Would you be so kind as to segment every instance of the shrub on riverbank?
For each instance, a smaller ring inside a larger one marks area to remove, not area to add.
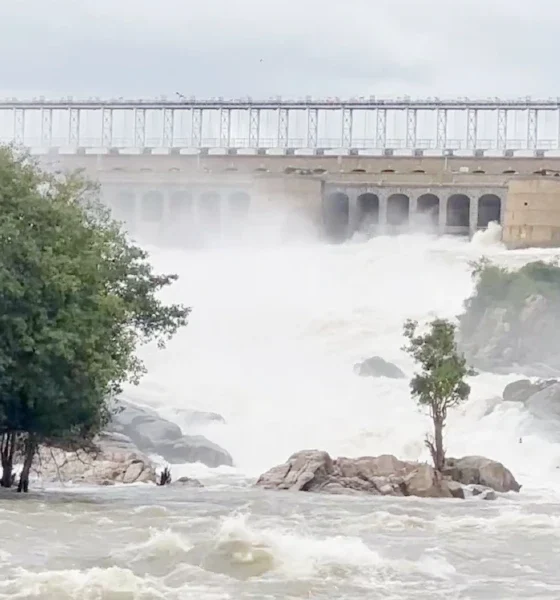
[[[90,448],[94,437],[108,421],[110,415],[109,400],[119,392],[123,383],[137,381],[145,369],[135,353],[139,345],[155,341],[161,346],[181,327],[186,325],[190,309],[179,305],[165,305],[157,297],[158,292],[176,280],[176,275],[155,275],[144,251],[132,243],[98,200],[96,187],[78,175],[54,177],[43,172],[26,158],[18,157],[9,148],[0,148],[0,161],[0,341],[0,450],[3,474],[0,485],[11,487],[14,459],[19,451],[24,461],[18,490],[27,490],[29,472],[39,445],[48,445],[65,448]]]

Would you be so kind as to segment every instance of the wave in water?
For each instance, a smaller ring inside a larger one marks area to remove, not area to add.
[[[425,320],[438,316],[452,318],[461,312],[463,303],[472,290],[469,263],[485,254],[504,264],[519,265],[532,259],[558,254],[553,250],[507,252],[499,242],[499,226],[493,224],[487,231],[477,233],[471,243],[462,239],[415,235],[380,237],[333,246],[314,241],[249,243],[186,251],[150,250],[156,268],[179,273],[180,280],[165,296],[193,307],[190,323],[171,343],[166,352],[144,349],[149,372],[141,388],[132,392],[181,425],[181,407],[221,412],[228,424],[211,424],[204,433],[232,453],[238,472],[253,477],[303,448],[322,448],[335,455],[394,454],[406,459],[428,459],[422,441],[431,424],[410,399],[407,380],[358,378],[352,371],[354,362],[376,354],[400,366],[409,377],[415,368],[403,351],[402,322],[408,318]],[[560,447],[544,439],[520,407],[504,405],[495,400],[512,377],[483,374],[473,380],[471,400],[450,416],[446,442],[450,454],[483,454],[504,462],[527,487],[554,487],[559,481]],[[489,402],[499,406],[490,413]]]

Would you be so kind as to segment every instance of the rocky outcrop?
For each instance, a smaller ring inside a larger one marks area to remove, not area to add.
[[[504,287],[504,297],[486,299],[482,302],[471,303],[465,314],[461,316],[458,341],[459,348],[465,355],[469,363],[477,369],[502,373],[520,373],[528,377],[538,377],[547,378],[560,376],[560,350],[553,332],[560,328],[560,304],[555,296],[548,297],[540,294],[532,294],[521,300],[515,295],[516,286],[511,286],[511,297]]]
[[[401,379],[405,377],[404,372],[398,367],[392,363],[386,361],[380,357],[374,356],[354,365],[354,371],[357,375],[365,377],[384,377],[396,379]]]
[[[132,446],[127,446],[126,440],[105,436],[97,442],[100,452],[93,454],[87,454],[81,451],[75,452],[68,452],[59,449],[41,448],[33,470],[45,481],[80,483],[94,485],[112,485],[116,483],[130,484],[135,483],[156,483],[156,473],[155,466],[150,459],[138,451]]]
[[[171,464],[179,464],[189,462],[200,462],[210,467],[217,467],[223,465],[231,466],[234,462],[228,452],[202,435],[184,435],[179,426],[161,417],[154,411],[120,399],[117,405],[117,411],[107,429],[109,433],[122,435],[129,439],[141,452],[157,454]],[[192,411],[194,419],[212,418],[216,421],[219,416],[212,413],[202,413],[198,411]]]
[[[486,499],[493,499],[492,494],[487,494],[488,488],[500,492],[519,491],[520,487],[510,472],[500,463],[481,457],[466,457],[462,459],[453,459],[443,475],[428,464],[402,461],[391,455],[384,455],[376,457],[342,458],[332,459],[327,452],[316,450],[303,450],[292,455],[285,464],[274,467],[259,477],[256,485],[266,489],[318,492],[338,494],[362,494],[443,498],[464,498],[467,494],[480,495]]]
[[[447,483],[430,465],[404,462],[391,455],[384,455],[377,457],[363,457],[355,459],[341,458],[334,460],[325,452],[314,450],[305,450],[293,454],[286,463],[273,468],[261,476],[256,485],[268,489],[283,489],[301,491],[340,493],[364,493],[379,495],[434,497],[453,497],[452,492]]]
[[[504,401],[518,402],[525,403],[531,396],[558,382],[554,379],[534,382],[528,379],[523,379],[512,382],[504,388],[502,396]]]
[[[443,472],[449,478],[464,485],[479,485],[503,493],[511,491],[518,492],[522,488],[512,474],[503,464],[480,456],[468,456],[459,459],[451,458],[446,459],[446,466]]]

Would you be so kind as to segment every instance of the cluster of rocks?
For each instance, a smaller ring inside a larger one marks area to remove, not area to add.
[[[521,487],[509,470],[500,463],[478,456],[471,456],[458,459],[448,459],[445,471],[441,474],[428,464],[402,461],[391,455],[384,455],[376,457],[344,458],[332,459],[327,452],[316,450],[303,450],[292,455],[287,462],[271,469],[259,477],[256,485],[268,489],[331,493],[336,494],[362,494],[400,496],[412,496],[436,498],[464,498],[468,495],[480,495],[486,499],[494,499],[497,492],[519,491]]]
[[[185,435],[178,425],[159,416],[156,412],[125,400],[119,400],[112,420],[106,430],[94,441],[99,451],[93,453],[79,452],[67,452],[59,449],[41,448],[36,470],[43,480],[106,485],[117,483],[157,482],[157,466],[149,455],[158,455],[170,464],[178,464],[199,462],[211,467],[234,465],[232,458],[228,452],[202,435]],[[223,422],[223,418],[215,413],[184,410],[182,416],[188,425],[196,428],[211,422]],[[181,478],[176,483],[200,485],[196,480]]]

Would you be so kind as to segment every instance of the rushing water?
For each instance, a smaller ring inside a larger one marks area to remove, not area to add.
[[[181,279],[166,295],[194,307],[190,323],[163,352],[145,349],[149,373],[135,395],[181,425],[183,407],[221,412],[227,423],[208,426],[203,433],[232,452],[237,467],[210,470],[194,464],[173,469],[174,477],[185,474],[200,477],[206,489],[139,486],[96,489],[40,488],[25,498],[5,493],[0,503],[0,598],[38,598],[54,600],[249,599],[493,599],[560,599],[560,446],[519,406],[509,406],[496,401],[506,383],[516,378],[483,374],[473,379],[471,400],[451,415],[446,431],[449,454],[482,454],[505,462],[524,486],[521,494],[501,497],[496,502],[327,496],[259,491],[251,487],[255,476],[302,448],[321,448],[335,455],[394,454],[406,459],[427,459],[422,440],[430,424],[408,396],[407,381],[359,378],[351,371],[355,361],[376,354],[399,365],[409,375],[414,367],[402,352],[402,322],[407,318],[454,317],[472,288],[468,262],[485,254],[514,265],[554,251],[505,252],[488,231],[470,242],[417,235],[355,240],[336,247],[307,239],[283,244],[274,239],[185,251],[152,251],[157,268],[179,272]]]

